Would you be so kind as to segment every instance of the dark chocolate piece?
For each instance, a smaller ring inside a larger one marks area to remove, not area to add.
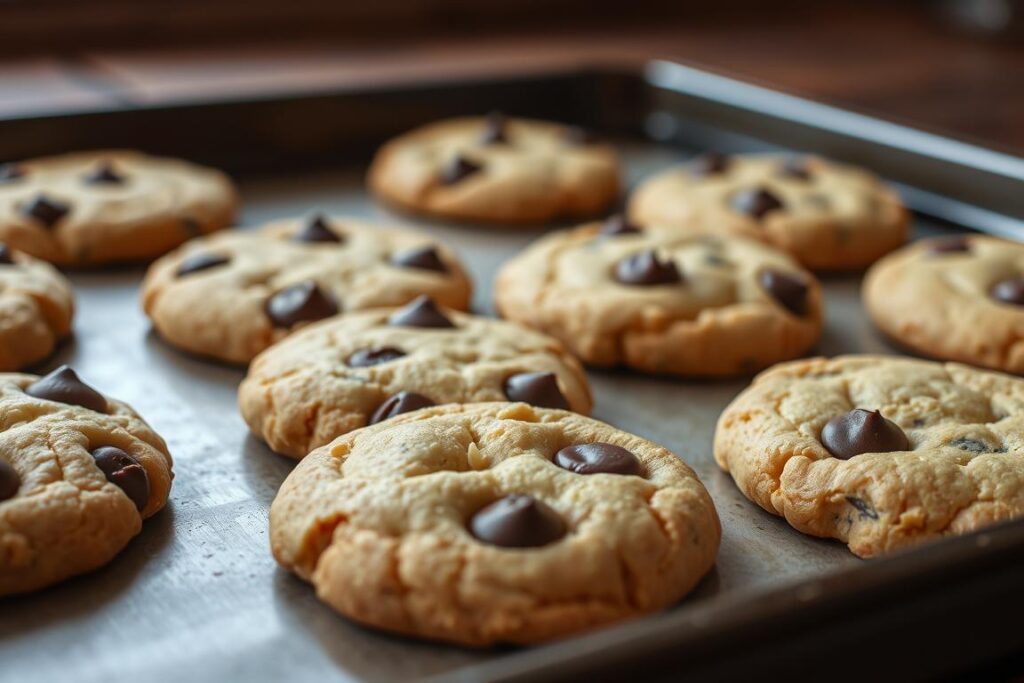
[[[370,417],[369,424],[376,424],[400,414],[436,405],[434,401],[423,395],[409,391],[403,391],[390,397],[381,404]]]
[[[765,269],[760,272],[758,277],[759,283],[763,289],[785,308],[796,315],[801,316],[807,314],[807,308],[809,289],[807,282],[801,277],[786,273],[773,269]]]
[[[230,262],[230,258],[223,255],[211,253],[198,253],[183,260],[179,265],[176,271],[176,276],[180,277],[224,265]]]
[[[308,243],[338,243],[343,242],[342,237],[333,231],[328,220],[321,214],[316,214],[292,237],[292,241]]]
[[[603,473],[625,475],[638,475],[640,471],[640,463],[637,457],[630,451],[622,447],[607,443],[596,442],[570,446],[562,449],[557,452],[554,459],[555,464],[564,469],[580,474],[592,474]]]
[[[451,161],[442,168],[440,178],[442,185],[452,185],[460,182],[470,176],[474,175],[483,170],[483,165],[477,162],[460,155],[456,155]]]
[[[351,367],[369,367],[389,362],[405,356],[405,352],[394,347],[381,347],[377,348],[366,348],[357,350],[350,355],[347,360],[347,364]]]
[[[990,290],[990,296],[994,299],[1000,302],[1013,305],[1024,305],[1024,277],[1014,277],[997,282]]]
[[[5,501],[15,496],[20,486],[20,478],[16,470],[7,461],[0,459],[0,502]]]
[[[448,273],[448,268],[439,255],[435,246],[427,245],[420,247],[411,248],[396,253],[392,256],[391,263],[395,266],[428,270],[444,273]]]
[[[437,306],[431,298],[425,295],[421,295],[405,306],[392,314],[388,319],[388,324],[392,326],[431,328],[454,328],[455,326]]]
[[[519,373],[507,378],[504,383],[504,393],[509,400],[523,402],[539,407],[569,410],[569,404],[559,388],[556,375],[552,372]]]
[[[119,487],[135,505],[140,512],[145,508],[150,496],[150,484],[147,472],[143,466],[131,455],[119,448],[111,446],[103,446],[92,451],[92,455],[98,467],[105,475],[108,481]]]
[[[848,459],[863,453],[878,453],[906,451],[910,449],[909,441],[900,427],[893,422],[883,417],[880,412],[861,409],[855,409],[847,413],[834,417],[827,422],[821,433],[821,443],[835,458]]]
[[[269,298],[265,307],[266,313],[276,327],[289,328],[299,323],[323,319],[337,314],[340,309],[337,303],[312,280],[307,280],[279,291]]]
[[[41,194],[22,208],[22,214],[39,222],[48,228],[54,227],[70,210],[70,205],[64,203]]]
[[[732,208],[739,212],[750,216],[761,221],[766,215],[774,211],[782,210],[783,204],[774,194],[763,188],[756,188],[737,192],[730,201]]]
[[[633,255],[618,262],[615,267],[614,274],[616,280],[620,283],[630,285],[649,286],[681,282],[683,278],[675,264],[672,260],[661,260],[655,250],[651,249]]]
[[[566,524],[554,509],[542,502],[526,495],[514,494],[500,499],[486,506],[473,515],[469,523],[470,532],[480,541],[501,547],[514,548],[540,547],[561,539],[566,533]]]
[[[101,394],[80,379],[73,369],[66,365],[63,365],[30,385],[25,389],[25,393],[36,398],[73,405],[79,406],[101,413],[106,413],[108,408],[107,401]]]

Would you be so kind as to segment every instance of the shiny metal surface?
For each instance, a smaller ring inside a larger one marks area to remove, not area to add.
[[[477,652],[416,642],[363,630],[319,603],[308,586],[275,566],[267,545],[267,511],[278,486],[294,464],[250,437],[235,405],[235,390],[244,372],[182,355],[154,336],[136,301],[141,268],[107,273],[73,273],[78,301],[75,338],[41,369],[68,362],[96,387],[133,405],[166,439],[175,458],[175,479],[169,507],[148,522],[140,536],[106,568],[32,595],[0,600],[0,681],[208,681],[403,680],[456,670],[489,658],[516,657],[516,650]],[[711,459],[711,440],[718,413],[747,382],[687,382],[616,372],[590,372],[596,395],[595,417],[668,446],[697,470],[714,498],[725,528],[717,567],[678,611],[741,589],[778,586],[858,562],[842,545],[804,537],[747,501]],[[491,312],[490,283],[499,264],[541,232],[442,226],[395,216],[372,204],[361,190],[361,174],[341,173],[243,183],[244,224],[319,209],[387,221],[417,224],[444,239],[461,253],[475,277],[475,310]],[[827,355],[855,351],[891,352],[869,326],[858,302],[859,277],[827,278],[827,329],[818,351]],[[678,155],[649,146],[625,146],[632,180],[678,159]]]

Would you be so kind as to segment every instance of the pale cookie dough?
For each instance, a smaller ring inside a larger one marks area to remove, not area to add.
[[[224,173],[179,160],[153,157],[136,152],[120,150],[101,150],[27,160],[0,167],[0,241],[34,256],[62,266],[96,266],[110,263],[147,261],[161,255],[193,237],[226,227],[233,219],[237,203],[236,189]]]
[[[868,273],[863,284],[863,300],[872,319],[878,328],[895,341],[919,354],[1017,373],[1024,373],[1024,245],[982,235],[963,235],[919,241],[882,259]]]
[[[721,414],[713,447],[719,466],[730,472],[742,492],[767,511],[783,516],[795,529],[811,535],[840,539],[858,556],[868,557],[930,539],[967,532],[1024,514],[1024,380],[967,366],[883,356],[850,356],[827,359],[816,358],[780,365],[763,373]]]
[[[477,646],[503,642],[534,644],[668,607],[687,594],[713,565],[720,540],[720,526],[712,500],[692,470],[669,451],[646,440],[573,413],[507,403],[486,403],[428,408],[353,432],[308,455],[286,479],[270,511],[271,547],[279,563],[314,585],[320,598],[351,619],[389,631]]]
[[[424,293],[443,305],[462,310],[469,306],[471,284],[455,253],[425,234],[408,230],[386,229],[348,218],[315,216],[310,218],[281,220],[255,230],[230,231],[192,241],[152,265],[142,286],[142,306],[161,336],[180,349],[228,362],[243,364],[299,326],[343,312],[403,304]]]
[[[516,400],[544,407],[569,409],[586,415],[593,405],[586,376],[578,362],[554,339],[511,323],[445,310],[431,309],[452,324],[448,327],[422,327],[392,322],[403,312],[423,303],[417,302],[404,309],[377,309],[345,315],[309,326],[263,352],[255,359],[239,389],[239,407],[250,429],[275,451],[298,458],[352,430],[425,405]]]
[[[0,595],[32,591],[97,568],[112,560],[141,529],[144,520],[165,506],[171,483],[171,458],[164,442],[129,406],[98,394],[65,366],[42,378],[23,374],[0,374]]]
[[[909,235],[909,216],[896,193],[866,171],[811,156],[791,158],[769,155],[744,155],[729,157],[711,154],[696,160],[688,165],[661,173],[643,182],[630,199],[629,216],[637,222],[668,224],[684,229],[694,227],[757,238],[786,251],[811,270],[850,270],[863,268],[904,243]]]
[[[580,129],[541,121],[505,117],[496,114],[489,117],[471,117],[452,119],[427,125],[392,140],[380,149],[369,171],[368,182],[373,192],[382,200],[414,212],[455,219],[504,223],[538,223],[564,218],[583,218],[599,214],[616,200],[620,188],[618,155],[610,145],[597,142]]]
[[[18,370],[48,357],[54,350],[58,342],[70,334],[74,307],[71,285],[56,269],[46,263],[10,249],[0,242],[0,371]]]
[[[758,242],[734,236],[682,232],[662,226],[633,226],[615,218],[602,225],[594,224],[545,236],[507,263],[498,274],[495,290],[496,305],[503,316],[556,337],[586,363],[601,366],[623,365],[650,373],[690,376],[726,376],[753,372],[781,360],[792,359],[806,352],[819,338],[822,322],[822,295],[819,283],[788,256]]]

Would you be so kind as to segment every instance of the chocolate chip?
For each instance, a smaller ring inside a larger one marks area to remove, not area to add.
[[[351,367],[369,367],[389,362],[405,356],[405,352],[394,347],[380,347],[376,348],[366,348],[357,350],[350,355],[347,360],[347,364]]]
[[[67,365],[63,365],[52,372],[31,384],[25,389],[25,393],[36,398],[73,405],[80,406],[97,412],[106,413],[108,408],[107,401],[100,393],[80,380],[76,372]]]
[[[643,232],[639,226],[627,220],[626,217],[620,214],[616,214],[607,219],[601,227],[600,234],[606,236],[616,236],[632,234],[639,234]]]
[[[0,459],[0,502],[10,499],[16,494],[20,486],[20,478],[16,470],[9,463],[4,460]]]
[[[737,211],[751,216],[758,220],[762,219],[771,212],[780,210],[784,207],[782,203],[774,194],[763,188],[757,188],[740,191],[731,198],[731,207]]]
[[[0,265],[15,265],[13,260],[11,251],[7,245],[3,243],[0,243]]]
[[[182,261],[176,270],[176,276],[179,277],[224,265],[230,262],[230,258],[226,256],[212,253],[200,253],[189,257]]]
[[[556,511],[546,504],[529,496],[516,494],[504,497],[486,506],[474,514],[469,523],[469,529],[473,536],[483,542],[501,547],[518,548],[538,547],[557,541],[566,534],[566,525]]]
[[[1024,305],[1024,277],[1015,277],[998,282],[991,288],[990,293],[992,298],[1003,303],[1015,305]]]
[[[801,277],[771,269],[764,269],[759,273],[758,278],[759,283],[764,290],[785,308],[796,315],[801,316],[806,314],[809,289],[807,282]]]
[[[124,177],[116,171],[109,162],[103,162],[91,173],[85,177],[86,184],[122,184],[124,181]]]
[[[810,178],[810,173],[804,160],[800,158],[794,157],[786,160],[780,167],[778,172],[780,176],[802,181],[808,181]]]
[[[480,142],[485,145],[498,144],[504,144],[508,142],[506,131],[506,117],[500,112],[491,112],[486,118],[484,130],[480,138]]]
[[[314,280],[307,280],[278,291],[268,299],[265,308],[267,314],[276,327],[289,328],[299,323],[318,320],[332,316],[339,312],[339,306],[329,295],[324,293]]]
[[[578,126],[570,126],[565,129],[564,138],[567,144],[574,146],[582,146],[595,144],[599,141],[599,137],[592,131],[586,128]]]
[[[466,178],[483,170],[483,165],[477,162],[460,155],[456,155],[451,161],[442,168],[440,180],[443,185],[452,185],[460,182]]]
[[[595,442],[570,446],[562,449],[557,452],[554,459],[555,464],[564,469],[583,475],[601,473],[625,475],[638,475],[640,471],[640,461],[630,450],[608,443]]]
[[[344,240],[335,232],[331,228],[329,221],[322,214],[317,214],[307,221],[303,228],[292,237],[292,241],[296,242],[313,243],[339,243]]]
[[[392,314],[388,319],[388,324],[392,326],[407,327],[436,328],[454,328],[455,326],[436,305],[431,298],[425,295],[421,295],[405,306]]]
[[[930,255],[939,255],[951,253],[962,253],[970,251],[970,243],[966,235],[958,235],[930,240],[927,252]]]
[[[70,206],[57,200],[51,199],[42,194],[40,194],[31,202],[22,208],[22,213],[27,217],[32,218],[43,224],[46,228],[51,228],[67,214],[70,210]]]
[[[143,466],[133,457],[121,449],[110,446],[104,446],[93,450],[91,454],[100,470],[105,474],[107,480],[120,488],[135,505],[139,511],[143,510],[148,502],[150,495],[150,484],[147,472]]]
[[[661,261],[654,249],[650,249],[623,259],[616,264],[614,274],[617,281],[624,284],[647,286],[682,282],[682,276],[672,260]]]
[[[559,388],[556,375],[552,372],[535,372],[533,373],[523,373],[510,376],[504,381],[504,393],[510,401],[524,402],[539,407],[569,410],[569,405]]]
[[[0,184],[10,183],[21,179],[25,177],[25,172],[21,168],[14,164],[4,164],[0,166]]]
[[[391,263],[396,266],[436,271],[442,273],[447,273],[448,269],[446,265],[441,259],[435,246],[426,245],[421,247],[410,248],[397,253],[392,256]]]
[[[865,519],[878,520],[879,516],[874,507],[862,499],[854,496],[846,496],[846,501],[858,511],[860,519]]]
[[[1006,452],[1006,448],[997,448],[975,439],[967,438],[959,438],[949,442],[948,446],[976,454],[989,453],[1001,453]]]
[[[730,162],[729,157],[716,151],[711,151],[699,157],[691,162],[689,167],[692,174],[698,176],[705,176],[721,174],[727,170]]]
[[[905,451],[911,448],[908,439],[898,425],[882,416],[880,412],[861,409],[855,409],[847,413],[834,417],[826,424],[821,433],[821,442],[834,457],[848,459],[863,453],[875,453]]]
[[[369,424],[376,424],[400,414],[409,412],[436,405],[434,401],[420,394],[409,391],[403,391],[390,397],[379,406],[370,417]]]

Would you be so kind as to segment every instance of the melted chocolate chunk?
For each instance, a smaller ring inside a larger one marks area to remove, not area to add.
[[[810,180],[810,173],[803,158],[793,157],[786,160],[779,168],[778,172],[781,176],[795,180],[806,181]]]
[[[10,183],[21,179],[25,177],[25,173],[21,168],[14,164],[4,164],[0,166],[0,184]]]
[[[565,129],[564,138],[567,144],[574,146],[582,146],[595,144],[599,141],[599,137],[592,131],[586,128],[578,126],[570,126]]]
[[[906,451],[910,449],[909,441],[899,426],[882,416],[880,412],[861,409],[855,409],[847,413],[834,417],[826,424],[821,433],[821,443],[835,458],[848,459],[863,453],[877,453]]]
[[[554,460],[555,464],[564,469],[583,475],[602,473],[625,475],[640,475],[640,461],[630,450],[608,443],[595,442],[570,446],[562,449],[556,453]]]
[[[109,162],[103,162],[93,171],[85,177],[85,182],[92,185],[101,184],[122,184],[126,178],[117,172]]]
[[[421,295],[405,306],[392,314],[388,319],[388,324],[392,326],[405,327],[438,328],[454,328],[455,326],[437,306],[431,298],[425,295]]]
[[[516,548],[540,547],[561,539],[566,534],[566,525],[556,511],[546,504],[529,496],[516,494],[504,497],[479,510],[470,520],[469,529],[473,536],[483,542],[501,547]]]
[[[483,170],[483,164],[477,162],[460,155],[456,155],[451,161],[442,168],[440,178],[442,185],[452,185],[460,182],[470,176],[474,175]]]
[[[730,162],[729,157],[721,153],[715,151],[711,151],[699,157],[691,162],[689,168],[692,174],[698,176],[706,176],[722,174],[727,170]]]
[[[858,511],[858,515],[861,520],[868,519],[877,521],[879,519],[879,515],[872,505],[860,498],[852,496],[846,496],[846,501]]]
[[[569,410],[569,404],[559,388],[556,375],[552,372],[519,373],[506,379],[504,383],[504,393],[510,401],[524,402],[539,407]]]
[[[350,355],[347,360],[347,364],[351,367],[369,367],[389,362],[405,356],[406,352],[394,347],[380,347],[376,348],[366,348],[357,350]]]
[[[12,257],[12,253],[8,246],[4,243],[0,243],[0,265],[15,265]]]
[[[397,253],[392,256],[391,263],[395,266],[428,270],[444,273],[448,273],[448,268],[440,257],[436,247],[429,245],[420,247],[410,248]]]
[[[434,401],[423,395],[409,391],[403,391],[390,397],[376,409],[369,419],[369,424],[376,424],[400,414],[409,412],[436,405]]]
[[[795,315],[802,316],[807,313],[809,288],[807,283],[803,278],[772,269],[764,269],[759,273],[758,280],[762,288],[780,304]]]
[[[683,278],[674,262],[670,260],[661,261],[654,249],[635,254],[620,261],[616,264],[614,272],[615,279],[622,284],[648,286],[681,282]]]
[[[230,258],[226,256],[212,253],[198,253],[183,260],[179,265],[176,271],[176,276],[180,277],[224,265],[230,262]]]
[[[1000,302],[1013,305],[1024,305],[1024,277],[1014,277],[996,283],[990,290],[990,296],[994,299]]]
[[[20,478],[16,470],[9,463],[4,460],[0,459],[0,502],[10,499],[16,494],[20,486]]]
[[[506,127],[507,121],[505,115],[500,112],[491,112],[486,118],[484,130],[480,138],[480,142],[485,145],[500,144],[508,143]]]
[[[314,243],[338,243],[343,242],[343,238],[334,231],[326,217],[321,214],[317,214],[310,219],[292,238],[293,242]]]
[[[970,243],[966,235],[953,236],[940,238],[929,241],[929,245],[927,251],[928,255],[940,255],[954,253],[964,253],[970,251]]]
[[[626,217],[620,214],[616,214],[607,219],[601,227],[600,234],[604,236],[615,236],[635,234],[640,234],[643,232],[642,228],[626,219]]]
[[[150,495],[150,484],[147,471],[137,460],[122,449],[110,446],[103,446],[92,451],[92,455],[98,467],[105,475],[107,480],[120,488],[135,505],[139,511],[143,510],[148,502]]]
[[[774,211],[778,211],[783,208],[783,204],[774,194],[763,188],[756,188],[738,192],[732,198],[730,203],[733,209],[739,212],[750,216],[761,221],[766,215]]]
[[[36,398],[72,405],[80,406],[101,413],[106,413],[108,408],[107,401],[100,393],[80,380],[76,372],[67,365],[63,365],[52,372],[31,384],[25,389],[25,393]]]
[[[299,323],[323,319],[337,314],[340,309],[336,302],[311,279],[283,289],[269,298],[265,306],[266,314],[277,327],[289,328]]]
[[[70,210],[70,205],[63,203],[40,194],[32,201],[22,208],[22,214],[39,222],[48,228],[54,227]]]

